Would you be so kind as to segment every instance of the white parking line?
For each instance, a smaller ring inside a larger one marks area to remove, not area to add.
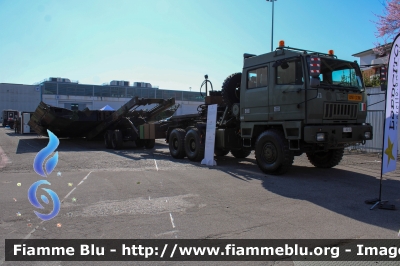
[[[158,172],[158,168],[156,160],[154,159],[155,165]]]
[[[91,170],[80,182],[81,183],[77,183],[79,184],[71,190],[61,201],[62,204],[64,202],[66,198],[68,198],[73,191],[80,185],[85,181],[92,172]]]
[[[175,228],[174,221],[174,220],[171,213],[170,212],[170,216],[172,227]]]

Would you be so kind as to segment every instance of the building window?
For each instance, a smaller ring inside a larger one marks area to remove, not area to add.
[[[118,88],[118,94],[119,96],[117,97],[123,97],[121,98],[126,97],[125,90],[127,89],[123,87],[121,88],[122,87]]]
[[[103,87],[101,91],[102,91],[102,92],[101,96],[104,97],[109,97],[111,96],[110,89],[109,87]]]
[[[111,87],[110,91],[111,89],[111,97],[119,97],[118,92],[118,87]]]
[[[41,86],[43,86],[43,94],[49,94],[56,95],[57,93],[57,84],[55,83],[45,83]]]
[[[132,98],[135,97],[135,88],[127,88],[127,96],[128,98]]]

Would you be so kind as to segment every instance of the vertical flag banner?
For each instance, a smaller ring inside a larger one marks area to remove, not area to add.
[[[394,40],[390,54],[388,68],[388,73],[386,97],[385,120],[382,163],[382,174],[396,170],[397,152],[398,142],[397,138],[398,126],[399,102],[400,63],[400,33]]]

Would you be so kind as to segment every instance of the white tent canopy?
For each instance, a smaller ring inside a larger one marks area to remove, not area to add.
[[[108,111],[113,111],[114,109],[108,105],[105,106],[99,110]]]

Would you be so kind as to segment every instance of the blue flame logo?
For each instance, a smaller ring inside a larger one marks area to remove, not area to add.
[[[41,176],[46,177],[53,171],[56,166],[58,162],[58,152],[46,162],[45,166],[46,174],[43,170],[43,164],[45,160],[51,153],[55,151],[59,144],[59,140],[51,131],[47,130],[49,137],[49,142],[47,146],[40,151],[39,151],[34,160],[33,167],[36,173]]]
[[[43,177],[48,177],[55,168],[58,162],[58,151],[49,159],[47,161],[44,167],[43,166],[45,159],[55,151],[59,144],[59,140],[51,131],[47,130],[49,137],[49,142],[47,146],[40,151],[39,151],[34,160],[33,167],[37,174]],[[49,220],[55,217],[59,213],[60,207],[60,201],[58,196],[55,192],[51,190],[46,188],[41,189],[49,194],[51,199],[53,203],[53,210],[48,214],[44,214],[34,211],[38,218],[45,220]],[[28,198],[31,204],[35,207],[41,209],[45,209],[39,202],[36,197],[36,194],[39,186],[43,184],[51,185],[51,183],[45,180],[39,180],[31,185],[28,191]],[[41,195],[41,199],[45,204],[49,204],[49,200],[46,195]]]
[[[43,220],[49,220],[53,218],[59,213],[60,207],[60,201],[58,196],[55,192],[51,190],[46,188],[42,188],[42,190],[46,191],[50,196],[50,197],[54,204],[53,205],[53,209],[51,213],[47,214],[43,214],[36,211],[33,212],[37,215],[37,217]],[[45,180],[40,180],[31,185],[31,186],[28,191],[28,198],[31,204],[35,207],[40,209],[44,209],[44,208],[38,201],[36,197],[37,190],[40,185],[45,184],[50,185],[52,184]],[[49,204],[49,200],[48,199],[45,195],[41,195],[41,199],[42,199],[44,203]]]

